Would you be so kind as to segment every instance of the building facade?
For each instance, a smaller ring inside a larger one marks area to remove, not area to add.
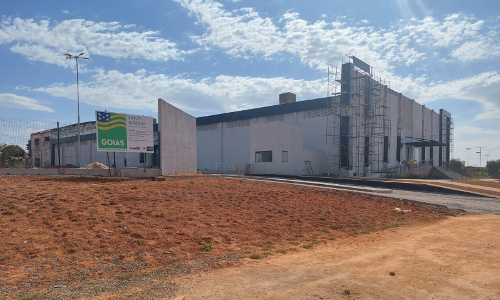
[[[452,142],[453,125],[451,114],[442,109],[436,112],[391,89],[381,80],[371,75],[371,66],[352,56],[352,61],[343,64],[341,74],[335,74],[335,83],[337,90],[324,98],[295,102],[295,97],[281,93],[278,105],[197,118],[197,154],[198,170],[205,172],[210,172],[234,169],[238,166],[249,165],[250,174],[316,175],[327,174],[349,176],[376,176],[415,158],[419,164],[434,165],[441,165],[449,162],[452,151]]]
[[[155,167],[159,168],[158,131],[158,124],[153,124],[153,131],[155,142],[155,153],[148,154],[138,153],[114,152],[109,153],[105,152],[97,151],[96,128],[96,121],[80,123],[80,147],[79,162],[76,154],[78,125],[74,124],[31,134],[31,143],[32,147],[31,156],[33,167],[42,168],[51,166],[68,165],[83,167],[93,162],[99,162],[112,167]]]

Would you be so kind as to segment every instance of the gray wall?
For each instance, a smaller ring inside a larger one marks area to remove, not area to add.
[[[158,99],[158,109],[160,144],[161,157],[160,160],[162,175],[172,174],[197,173],[197,150],[196,121],[195,117],[191,116],[161,99]]]

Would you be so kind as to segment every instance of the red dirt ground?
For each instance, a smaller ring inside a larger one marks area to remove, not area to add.
[[[399,226],[443,219],[447,216],[411,202],[377,196],[283,184],[205,176],[169,177],[164,182],[139,179],[72,176],[8,176],[0,176],[0,297],[15,297],[44,292],[51,286],[100,279],[123,277],[172,268],[180,263],[192,263],[198,260],[208,260],[210,268],[224,267],[239,257],[248,257],[252,254],[263,256],[306,248],[335,239]],[[395,212],[395,207],[412,212]]]

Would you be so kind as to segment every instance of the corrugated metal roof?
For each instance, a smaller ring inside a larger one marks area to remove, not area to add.
[[[224,122],[229,122],[247,119],[269,116],[288,113],[318,109],[327,108],[328,97],[321,98],[290,103],[280,105],[276,105],[252,109],[233,112],[214,115],[201,117],[196,118],[196,126]]]

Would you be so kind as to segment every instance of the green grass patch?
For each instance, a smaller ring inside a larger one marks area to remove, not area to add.
[[[262,257],[262,255],[255,253],[252,254],[248,257],[251,259],[261,259]]]
[[[204,251],[208,251],[212,250],[213,242],[212,243],[200,242],[200,244],[202,248]]]
[[[130,274],[120,274],[116,276],[118,277],[117,278],[120,280],[128,280],[133,276]]]

